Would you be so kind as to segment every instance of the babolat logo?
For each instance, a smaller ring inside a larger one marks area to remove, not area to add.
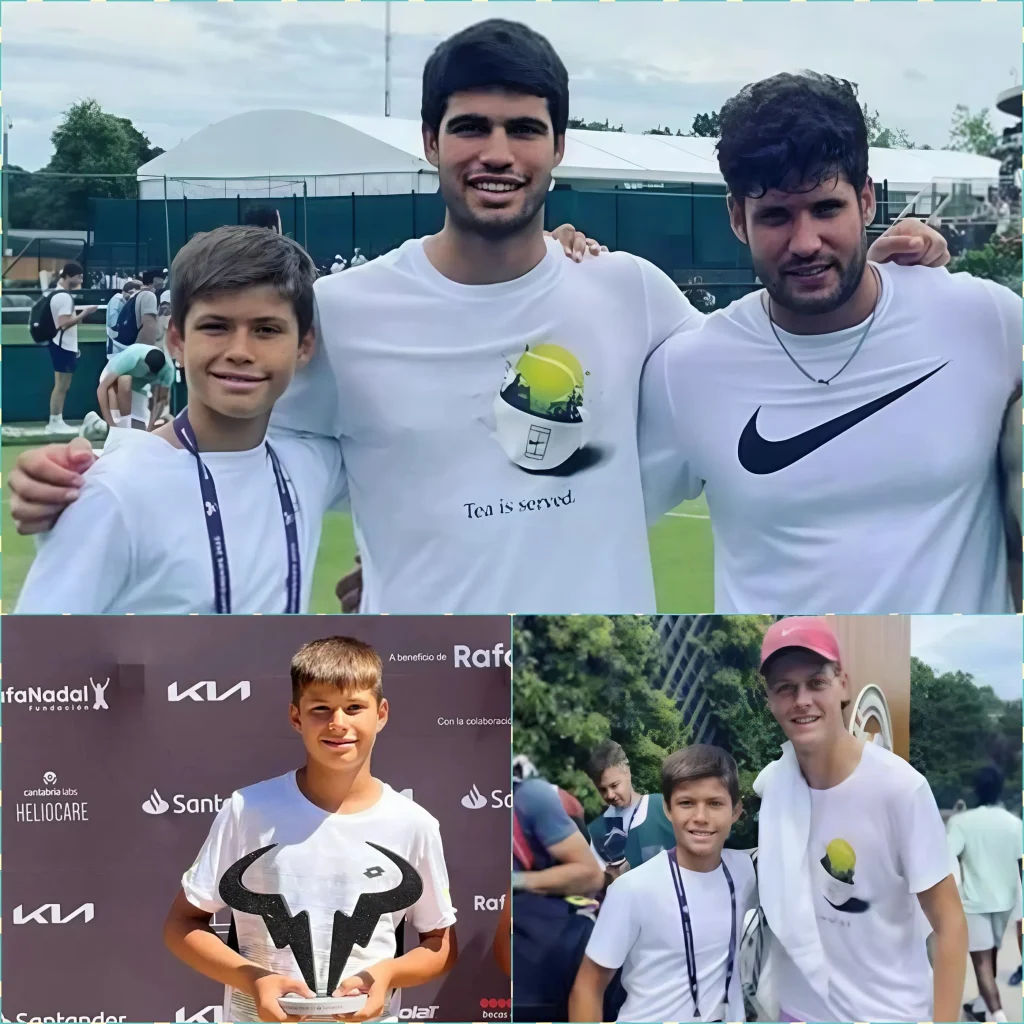
[[[250,681],[241,681],[220,693],[217,681],[202,681],[182,690],[178,682],[171,683],[167,689],[168,702],[177,702],[187,699],[199,702],[218,702],[223,701],[237,694],[239,699],[243,701],[250,697]]]
[[[438,1004],[424,1007],[417,1006],[409,1007],[400,1009],[397,1016],[401,1020],[419,1020],[434,1019],[439,1008]]]
[[[492,649],[472,649],[467,646],[457,644],[454,648],[454,667],[473,667],[482,668],[499,667],[503,663],[508,666],[512,667],[512,649],[505,650],[505,644],[499,643]]]

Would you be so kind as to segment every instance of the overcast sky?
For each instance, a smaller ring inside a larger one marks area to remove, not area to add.
[[[717,108],[743,84],[777,72],[808,67],[855,80],[870,107],[880,110],[885,125],[904,128],[918,144],[945,145],[953,106],[993,107],[996,94],[1021,80],[1021,3],[555,3],[483,4],[433,1],[429,3],[393,3],[393,116],[418,117],[421,70],[428,53],[445,36],[471,22],[498,15],[523,21],[546,33],[560,53],[571,75],[571,116],[616,122],[637,133],[660,124],[688,130],[695,114]],[[52,150],[49,138],[64,108],[85,97],[95,98],[107,111],[128,117],[158,145],[168,150],[206,125],[244,111],[273,108],[323,113],[383,114],[383,3],[250,4],[186,3],[130,4],[11,3],[3,5],[3,111],[15,122],[10,141],[12,163],[34,170],[47,163]],[[1012,122],[994,110],[997,129]]]
[[[1022,689],[1022,621],[1015,616],[913,616],[911,626],[911,654],[933,667],[937,674],[959,670],[972,674],[977,685],[988,685],[1005,700],[1021,699]]]

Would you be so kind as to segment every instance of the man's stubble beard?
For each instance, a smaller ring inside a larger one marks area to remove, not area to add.
[[[819,299],[796,300],[782,284],[783,274],[776,275],[752,257],[753,269],[774,304],[792,313],[803,315],[822,315],[832,313],[846,303],[854,294],[859,286],[867,267],[867,234],[866,229],[862,233],[860,246],[850,262],[840,269],[840,278],[838,288],[832,295]]]
[[[501,242],[532,230],[536,221],[543,210],[551,179],[549,174],[544,182],[536,178],[526,187],[537,192],[525,200],[519,213],[507,219],[495,220],[479,219],[470,213],[461,193],[455,189],[452,197],[447,196],[443,181],[441,191],[448,214],[457,228],[463,233],[477,236],[489,242]]]

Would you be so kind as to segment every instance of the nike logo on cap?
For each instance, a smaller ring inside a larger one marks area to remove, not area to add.
[[[918,379],[864,405],[791,437],[774,441],[763,438],[757,431],[757,419],[761,406],[756,410],[744,428],[739,440],[738,449],[739,462],[748,472],[758,475],[767,475],[787,468],[920,385],[949,363],[944,363]]]

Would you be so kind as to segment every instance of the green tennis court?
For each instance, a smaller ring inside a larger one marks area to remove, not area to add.
[[[706,502],[703,498],[684,504],[659,521],[650,531],[659,612],[710,612],[713,608],[712,543]],[[337,613],[340,607],[333,591],[337,582],[352,566],[355,550],[351,519],[349,514],[330,512],[325,518],[314,578],[310,609],[311,613]],[[4,488],[2,529],[3,549],[2,593],[4,611],[12,611],[34,554],[34,540],[16,533],[10,514],[9,494]],[[2,468],[5,481],[22,447],[5,445],[2,450]],[[615,537],[608,537],[608,543],[616,543]]]
[[[0,327],[0,339],[4,346],[14,344],[36,344],[29,335],[26,310],[25,323],[3,323]],[[78,333],[79,342],[106,341],[106,330],[104,324],[79,324]]]

